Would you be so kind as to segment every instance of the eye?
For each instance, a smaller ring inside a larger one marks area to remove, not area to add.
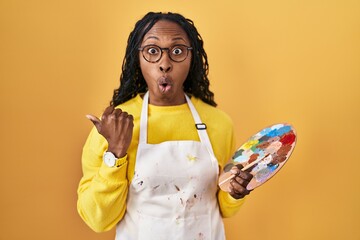
[[[183,47],[177,46],[172,49],[172,54],[177,55],[181,55],[182,54],[184,50],[183,51]]]
[[[151,55],[155,55],[159,53],[159,49],[156,47],[148,47],[147,49],[147,53]]]

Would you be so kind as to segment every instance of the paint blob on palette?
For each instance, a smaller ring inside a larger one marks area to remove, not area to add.
[[[251,190],[263,184],[278,172],[287,161],[289,158],[296,144],[296,133],[294,128],[288,124],[275,124],[262,130],[250,138],[237,150],[233,156],[225,166],[219,180],[219,185],[222,190],[228,192],[230,181],[234,176],[230,171],[233,166],[239,164],[243,165],[243,170],[249,171],[254,176],[248,185],[246,189]]]

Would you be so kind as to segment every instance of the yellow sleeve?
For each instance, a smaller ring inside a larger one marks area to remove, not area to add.
[[[127,169],[128,162],[126,156],[120,160],[120,167],[110,168],[103,163],[102,156],[107,148],[107,141],[93,128],[83,148],[82,159],[83,176],[78,187],[78,196],[77,209],[81,217],[91,229],[97,232],[107,231],[113,228],[124,216],[126,208],[126,201],[128,190]]]
[[[245,198],[239,199],[235,199],[228,193],[221,190],[219,190],[218,193],[218,199],[221,215],[225,218],[234,216],[243,204],[245,200]]]
[[[240,199],[236,199],[231,196],[230,194],[219,189],[217,196],[220,210],[222,217],[227,218],[235,215],[243,204],[245,200],[245,198]],[[230,121],[230,124],[229,133],[227,137],[229,139],[225,140],[229,143],[225,146],[227,146],[227,149],[223,149],[223,153],[226,157],[221,161],[219,163],[220,168],[222,169],[223,167],[227,162],[232,157],[234,153],[236,148],[236,144],[234,131],[234,127],[232,121]]]

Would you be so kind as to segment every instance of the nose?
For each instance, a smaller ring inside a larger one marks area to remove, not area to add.
[[[165,73],[169,72],[172,68],[171,60],[170,59],[167,51],[165,51],[164,50],[163,55],[159,64],[159,68],[161,72]]]
[[[170,71],[171,67],[171,66],[166,67],[162,66],[160,66],[160,71],[164,73],[166,73]]]

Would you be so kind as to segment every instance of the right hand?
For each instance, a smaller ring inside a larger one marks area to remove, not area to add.
[[[97,116],[90,115],[86,115],[87,118],[92,121],[98,132],[107,140],[108,144],[108,151],[113,153],[116,157],[120,158],[125,156],[130,145],[132,139],[133,129],[133,116],[125,112],[120,109],[115,109],[114,106],[108,106],[105,110],[100,120]]]

